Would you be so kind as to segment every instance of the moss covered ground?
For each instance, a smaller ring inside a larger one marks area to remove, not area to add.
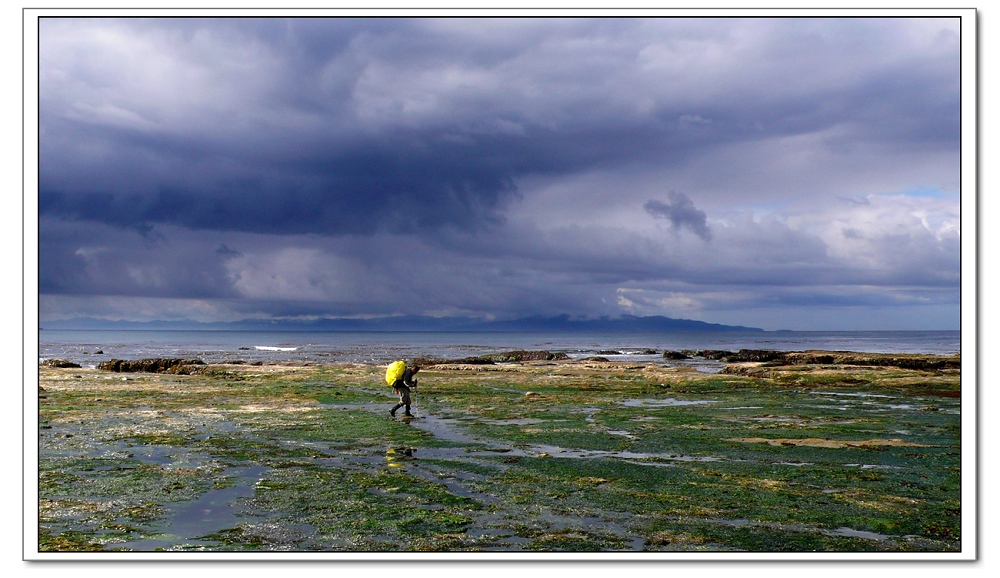
[[[490,365],[438,365],[421,371],[413,421],[394,420],[387,414],[394,401],[377,366],[213,366],[193,375],[122,374],[90,369],[39,368],[39,551],[297,551],[547,551],[947,552],[961,549],[959,370],[922,371],[889,367],[740,365],[720,374],[637,364],[561,361]]]

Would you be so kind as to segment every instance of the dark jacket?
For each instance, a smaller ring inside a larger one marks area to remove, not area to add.
[[[411,388],[416,387],[416,385],[413,381],[413,373],[412,369],[408,367],[404,371],[402,377],[393,384],[393,389],[399,389],[401,385]]]

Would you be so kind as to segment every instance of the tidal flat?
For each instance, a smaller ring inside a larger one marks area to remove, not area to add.
[[[821,355],[802,363],[764,362],[729,363],[721,374],[653,364],[579,360],[531,361],[484,365],[441,363],[421,370],[412,421],[394,420],[387,414],[395,399],[383,380],[385,368],[373,365],[207,365],[187,374],[114,372],[97,369],[39,367],[39,551],[46,552],[492,552],[496,551],[541,552],[955,552],[961,550],[960,370],[930,363],[931,368],[837,362]]]

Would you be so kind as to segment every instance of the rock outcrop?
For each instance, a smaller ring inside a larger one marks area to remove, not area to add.
[[[452,364],[489,365],[497,363],[512,363],[528,361],[558,361],[571,359],[565,353],[540,350],[536,351],[515,350],[502,353],[490,354],[451,360],[441,360],[422,358],[414,360],[417,366],[424,367],[433,365]]]
[[[780,352],[765,350],[742,350],[738,353],[722,356],[721,360],[730,363],[761,363],[756,366],[725,368],[725,373],[748,374],[751,369],[784,366],[811,365],[894,367],[904,369],[926,371],[961,370],[961,359],[960,354],[949,356],[922,354],[859,353],[855,352],[819,351]]]
[[[785,365],[823,364],[830,365],[884,366],[927,371],[936,371],[952,369],[961,369],[961,354],[946,356],[923,354],[904,354],[870,353],[811,351],[803,352],[791,352],[784,355],[783,361]]]
[[[79,364],[60,359],[47,359],[40,364],[47,367],[66,368],[82,368]]]
[[[135,372],[154,373],[187,374],[193,373],[205,365],[203,361],[196,359],[166,358],[146,358],[138,360],[129,360],[113,359],[99,364],[98,369],[107,371],[129,373]]]

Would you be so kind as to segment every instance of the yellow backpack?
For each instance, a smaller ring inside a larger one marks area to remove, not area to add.
[[[386,383],[391,386],[397,381],[402,378],[406,368],[404,361],[396,361],[389,365],[386,372]]]

